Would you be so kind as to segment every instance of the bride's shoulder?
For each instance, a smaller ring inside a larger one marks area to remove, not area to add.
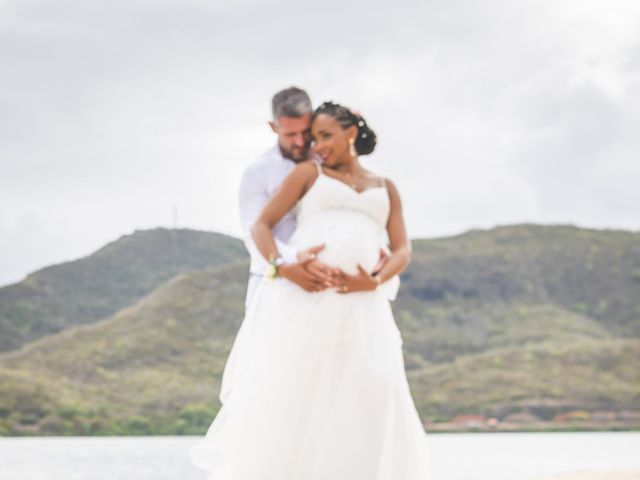
[[[397,190],[394,183],[387,177],[382,176],[375,173],[369,170],[365,170],[366,174],[373,180],[377,180],[380,184],[380,186],[384,186],[391,189],[395,191],[397,191]]]
[[[384,184],[388,193],[392,210],[396,208],[401,208],[401,199],[400,194],[394,182],[387,178],[384,178]]]
[[[300,162],[294,167],[294,171],[297,171],[303,174],[309,175],[318,173],[319,167],[318,163],[314,159],[305,160]]]
[[[373,172],[367,171],[368,174],[372,175],[372,178],[377,178],[380,186],[385,188],[388,192],[390,200],[391,200],[392,204],[400,201],[400,195],[397,188],[395,184],[392,180],[387,177],[382,176],[374,174]]]
[[[313,160],[306,160],[296,164],[293,169],[292,169],[283,183],[297,188],[300,187],[305,193],[313,182],[314,182],[318,175],[318,170],[319,168]]]
[[[313,160],[307,160],[297,163],[291,172],[290,175],[295,177],[299,179],[303,179],[305,183],[309,181],[315,180],[319,173],[320,168],[317,163]]]

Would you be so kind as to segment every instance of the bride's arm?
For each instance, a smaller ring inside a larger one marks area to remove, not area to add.
[[[298,165],[289,173],[273,196],[264,207],[251,229],[251,233],[257,248],[266,260],[276,258],[280,255],[272,233],[273,229],[286,213],[291,210],[308,190],[318,176],[317,167],[311,162],[307,161]],[[341,285],[342,281],[337,277],[342,273],[338,270],[330,267],[315,258],[315,254],[323,249],[324,245],[316,245],[298,253],[298,263],[286,263],[278,267],[278,275],[291,281],[308,291],[318,291],[329,287]]]
[[[272,230],[285,214],[291,210],[305,193],[313,179],[317,168],[309,162],[304,162],[296,166],[285,178],[278,189],[264,207],[251,228],[251,233],[257,248],[266,260],[280,256],[273,236]]]
[[[391,181],[386,180],[388,194],[390,201],[390,211],[387,226],[387,231],[390,243],[391,254],[382,267],[374,276],[358,265],[358,273],[354,275],[343,275],[345,282],[346,288],[339,293],[347,293],[362,291],[375,290],[379,284],[383,283],[405,270],[411,259],[411,245],[406,233],[400,197],[395,185]]]
[[[406,231],[400,196],[396,187],[390,180],[386,180],[387,188],[390,200],[390,212],[387,224],[387,229],[390,245],[391,255],[376,276],[380,278],[380,284],[405,270],[411,260],[411,244]]]

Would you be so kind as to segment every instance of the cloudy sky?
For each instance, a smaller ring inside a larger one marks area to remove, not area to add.
[[[267,126],[270,96],[279,89],[293,84],[307,88],[316,104],[330,98],[361,110],[381,141],[364,165],[395,180],[403,198],[410,235],[415,238],[456,234],[467,230],[521,222],[568,223],[588,227],[640,230],[640,3],[636,0],[472,0],[371,2],[309,2],[238,0],[231,2],[195,0],[0,0],[0,285],[14,282],[40,267],[88,255],[106,243],[138,229],[177,226],[239,235],[236,194],[242,170],[275,142]]]

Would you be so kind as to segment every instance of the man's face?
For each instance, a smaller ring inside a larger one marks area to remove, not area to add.
[[[312,113],[309,113],[301,117],[279,117],[274,121],[270,122],[271,129],[278,135],[278,142],[283,156],[297,162],[305,160],[309,158],[309,150],[311,139],[311,134],[310,130]]]

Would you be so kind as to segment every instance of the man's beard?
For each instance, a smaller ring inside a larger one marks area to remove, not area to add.
[[[295,162],[303,161],[309,158],[309,147],[295,147],[292,149],[287,149],[280,144],[280,149],[284,157],[289,159]]]

